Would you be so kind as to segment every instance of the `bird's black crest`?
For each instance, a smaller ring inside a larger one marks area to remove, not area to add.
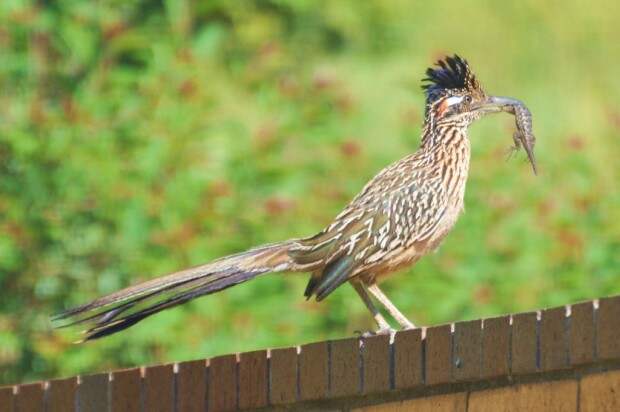
[[[432,101],[444,94],[446,90],[451,90],[474,89],[479,87],[474,75],[470,70],[469,66],[466,60],[455,54],[453,57],[447,57],[443,60],[440,60],[436,63],[437,67],[433,68],[427,68],[426,73],[427,77],[422,81],[429,82],[421,87],[427,92],[426,93],[428,101]]]

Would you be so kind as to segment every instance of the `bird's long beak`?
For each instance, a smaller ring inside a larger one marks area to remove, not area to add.
[[[517,99],[512,98],[508,97],[496,96],[489,96],[478,105],[477,110],[486,113],[494,113],[504,111],[514,113],[513,108],[517,105],[523,105],[523,103]]]

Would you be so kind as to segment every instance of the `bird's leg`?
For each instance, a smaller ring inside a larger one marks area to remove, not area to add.
[[[368,309],[371,313],[379,328],[376,332],[376,334],[380,334],[393,333],[394,331],[386,320],[373,303],[365,287],[362,283],[355,281],[350,282]],[[366,333],[361,335],[364,336],[369,335]]]
[[[415,325],[402,314],[396,307],[380,289],[375,282],[367,287],[368,292],[370,292],[385,308],[390,314],[400,325],[404,329],[414,329]]]

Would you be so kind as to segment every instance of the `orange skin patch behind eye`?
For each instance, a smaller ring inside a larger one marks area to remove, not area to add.
[[[443,116],[448,107],[448,104],[447,99],[444,99],[439,105],[437,109],[437,113],[439,117]]]

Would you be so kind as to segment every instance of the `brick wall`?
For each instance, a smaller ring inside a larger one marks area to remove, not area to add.
[[[61,411],[196,411],[275,410],[384,412],[393,411],[620,411],[620,296],[535,312],[429,327],[424,333],[420,330],[398,332],[391,343],[387,335],[362,339],[354,338],[307,344],[299,347],[267,350],[223,356],[210,359],[132,369],[0,388],[0,412]]]

